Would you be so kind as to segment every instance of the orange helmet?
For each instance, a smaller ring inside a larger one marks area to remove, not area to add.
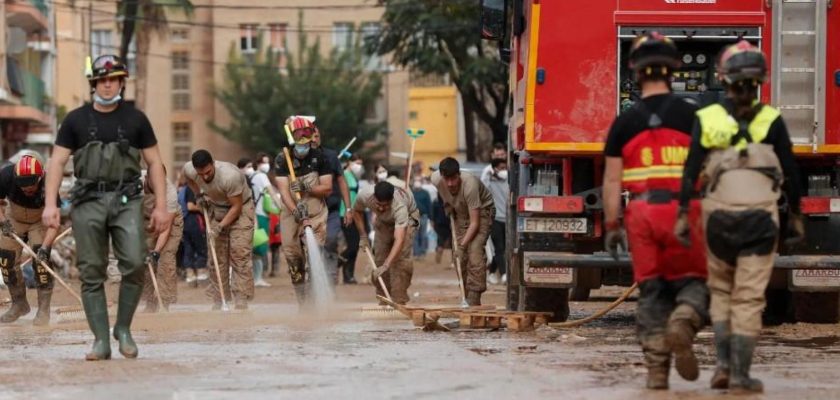
[[[310,142],[317,128],[315,126],[313,122],[306,118],[296,116],[291,119],[289,126],[296,144],[306,144]]]
[[[15,182],[22,187],[32,186],[38,183],[44,175],[44,172],[42,164],[38,159],[30,155],[23,155],[15,165],[14,170]]]

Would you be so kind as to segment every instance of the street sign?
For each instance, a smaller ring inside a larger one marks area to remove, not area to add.
[[[420,138],[421,137],[425,134],[425,130],[423,129],[417,129],[415,130],[409,129],[406,130],[407,135],[414,139]]]

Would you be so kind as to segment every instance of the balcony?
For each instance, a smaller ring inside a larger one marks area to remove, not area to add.
[[[49,10],[45,0],[6,0],[6,16],[7,25],[14,27],[18,27],[29,33],[48,30],[49,26],[47,17]]]
[[[0,104],[0,119],[24,120],[39,125],[49,126],[50,122],[46,98],[45,83],[36,75],[28,71],[21,69],[16,60],[8,56],[6,59],[7,76],[10,92],[18,98],[11,104]]]

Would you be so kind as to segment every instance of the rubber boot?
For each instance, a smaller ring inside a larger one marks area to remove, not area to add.
[[[50,324],[50,312],[51,298],[53,291],[51,287],[47,289],[38,289],[37,293],[38,301],[38,310],[34,319],[33,324],[37,326],[44,326]]]
[[[731,357],[730,348],[730,338],[731,334],[729,322],[713,322],[714,339],[717,356],[717,363],[715,372],[711,379],[710,385],[712,389],[725,389],[729,388],[730,370],[730,361]]]
[[[468,305],[471,306],[480,306],[481,304],[481,292],[472,291],[468,291],[466,294],[466,300]]]
[[[670,366],[670,356],[664,335],[657,335],[649,338],[642,343],[645,362],[648,372],[646,387],[653,390],[666,390],[669,386],[668,382]]]
[[[738,394],[759,393],[763,392],[763,384],[760,380],[750,377],[750,370],[757,339],[756,337],[752,337],[740,335],[731,335],[730,347],[731,355],[730,359],[731,365],[731,372],[729,380],[729,388],[732,394]]]
[[[669,349],[673,353],[675,367],[680,376],[689,381],[695,381],[699,376],[699,370],[698,363],[692,348],[693,343],[696,333],[702,326],[702,319],[698,313],[690,305],[684,304],[680,304],[672,312],[666,327],[666,339]]]
[[[14,322],[23,316],[29,313],[31,309],[26,297],[26,288],[22,278],[21,279],[17,279],[15,283],[8,283],[7,282],[12,303],[10,307],[0,318],[0,323],[10,323]]]
[[[122,355],[127,358],[136,358],[138,355],[138,349],[134,341],[130,331],[131,324],[142,294],[142,285],[127,281],[124,277],[120,287],[118,308],[116,320],[113,331],[113,336],[119,343],[119,350]]]
[[[100,288],[100,290],[95,292],[89,293],[83,291],[81,295],[85,313],[89,326],[95,338],[91,352],[86,354],[85,359],[89,361],[107,360],[111,358],[111,354],[109,332],[109,320],[105,295],[104,288]]]

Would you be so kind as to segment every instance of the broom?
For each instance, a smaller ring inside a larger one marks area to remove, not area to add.
[[[392,306],[386,305],[379,305],[381,306],[368,307],[364,307],[360,310],[363,316],[380,317],[391,317],[398,316],[400,312]],[[393,301],[381,275],[377,275],[377,280],[385,295],[385,297],[389,302],[393,302]],[[377,268],[376,263],[371,253],[370,249],[366,247],[365,252],[370,262],[374,274],[377,274]]]
[[[223,281],[222,280],[219,265],[215,248],[215,241],[210,238],[210,220],[206,208],[202,208],[203,213],[205,221],[206,230],[206,234],[208,238],[208,242],[210,246],[211,255],[215,268],[217,280],[219,286],[219,290],[221,298],[222,304],[221,310],[225,312],[231,311],[227,303],[224,291]]]
[[[456,265],[456,271],[458,278],[459,285],[461,293],[461,300],[462,298],[461,307],[464,308],[469,308],[469,305],[466,300],[465,291],[465,287],[461,267],[461,261],[459,257],[455,257]],[[458,250],[458,241],[456,233],[456,226],[454,216],[450,216],[451,227],[452,233],[452,238],[453,254],[457,254]]]

